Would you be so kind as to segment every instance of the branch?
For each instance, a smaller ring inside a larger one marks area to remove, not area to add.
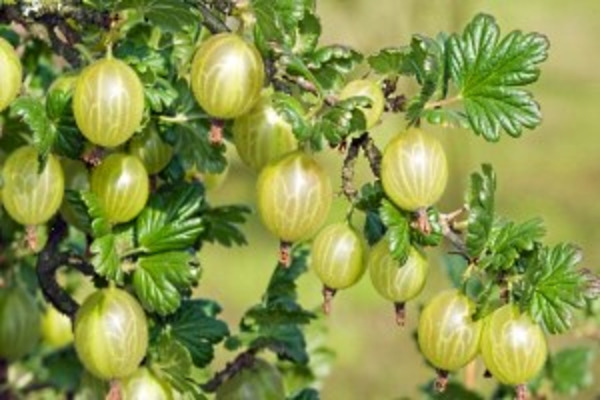
[[[382,153],[375,144],[373,140],[370,136],[367,136],[365,140],[361,145],[364,154],[368,161],[373,174],[378,178],[380,178],[381,170],[381,165]]]
[[[224,32],[229,32],[230,30],[224,22],[218,17],[217,17],[209,7],[201,1],[198,1],[196,4],[203,18],[202,23],[210,32],[214,34]]]
[[[227,363],[224,369],[216,373],[213,378],[201,386],[201,387],[205,392],[212,393],[216,391],[222,384],[239,372],[244,369],[254,364],[256,354],[258,350],[257,348],[250,348],[241,353],[232,361]]]
[[[462,207],[460,209],[450,213],[446,214],[440,214],[439,221],[442,228],[442,233],[445,238],[452,244],[458,254],[462,256],[468,261],[470,262],[471,260],[469,256],[465,241],[463,239],[453,226],[454,220],[466,209]]]
[[[355,202],[358,192],[354,185],[353,181],[355,172],[354,169],[360,148],[363,147],[364,143],[369,140],[369,135],[367,131],[357,138],[352,139],[343,163],[341,174],[342,182],[342,191],[351,204]]]
[[[62,219],[57,218],[50,229],[48,242],[38,257],[36,268],[39,285],[45,298],[59,311],[73,319],[77,310],[79,305],[58,283],[56,279],[56,271],[62,266],[67,266],[75,268],[85,275],[94,276],[95,272],[93,266],[86,262],[83,258],[66,252],[58,253],[58,246],[67,233],[67,225]]]

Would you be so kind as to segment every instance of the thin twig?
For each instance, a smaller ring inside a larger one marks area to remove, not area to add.
[[[217,17],[209,7],[201,1],[197,1],[196,5],[203,17],[202,24],[213,34],[225,32],[229,32],[230,30],[224,22],[218,17]]]
[[[251,366],[254,364],[256,354],[258,350],[257,348],[250,348],[241,353],[232,361],[227,363],[224,369],[216,373],[213,378],[201,386],[204,391],[210,393],[214,392],[226,381],[242,370]]]
[[[382,153],[376,145],[371,137],[367,136],[366,140],[362,143],[362,147],[364,155],[367,159],[369,163],[371,170],[375,177],[380,178],[381,172],[381,165]]]
[[[348,148],[341,172],[342,184],[342,191],[350,203],[354,203],[357,197],[358,192],[353,183],[355,172],[354,170],[359,151],[365,141],[368,140],[368,132],[365,132],[360,136],[352,140]]]

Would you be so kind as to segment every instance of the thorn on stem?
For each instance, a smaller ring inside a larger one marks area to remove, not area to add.
[[[279,262],[283,267],[288,268],[291,264],[292,259],[291,252],[291,248],[292,244],[291,242],[283,241],[284,240],[280,241],[279,256]]]
[[[444,370],[438,369],[437,370],[437,376],[434,384],[436,392],[441,393],[443,393],[446,389],[448,383],[449,377],[449,372]]]
[[[329,315],[331,311],[333,299],[337,291],[326,286],[323,286],[322,292],[323,296],[323,311],[325,315]]]
[[[395,320],[398,326],[404,327],[406,322],[406,314],[405,303],[403,302],[396,302],[394,303],[395,315]]]
[[[219,145],[223,143],[223,133],[224,121],[219,119],[213,119],[211,122],[210,136],[209,139],[211,144],[214,145]]]

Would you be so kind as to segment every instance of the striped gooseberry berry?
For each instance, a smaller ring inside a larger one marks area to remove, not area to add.
[[[68,316],[59,312],[54,307],[49,305],[46,309],[41,318],[41,336],[44,343],[53,348],[60,348],[70,344],[73,340],[72,323]]]
[[[134,136],[129,143],[129,153],[139,158],[149,174],[156,174],[166,167],[173,155],[173,148],[162,140],[155,124],[149,124],[142,133]]]
[[[139,367],[137,371],[130,376],[122,380],[121,385],[121,390],[122,400],[173,400],[173,391],[169,383],[157,376],[146,367]]]
[[[89,190],[90,184],[90,179],[88,170],[82,161],[65,158],[61,158],[60,163],[64,172],[65,188],[67,190],[80,191]],[[76,210],[72,203],[65,197],[60,208],[60,214],[65,220],[65,221],[81,230],[87,229],[87,216],[83,215]]]
[[[443,371],[449,372],[458,370],[475,358],[478,353],[483,325],[483,320],[473,321],[472,317],[475,311],[475,304],[466,296],[462,294],[457,290],[451,289],[439,293],[426,304],[420,316],[418,326],[418,343],[421,351],[427,360],[437,368]]]
[[[282,376],[276,368],[267,362],[261,359],[254,359],[252,363],[242,369],[226,381],[217,389],[216,396],[216,400],[284,400],[286,397]]]
[[[370,107],[361,107],[360,109],[363,113],[365,117],[366,127],[367,130],[375,126],[383,114],[385,103],[384,95],[380,87],[376,82],[365,79],[358,79],[350,82],[343,88],[340,94],[340,99],[343,100],[351,97],[360,96],[368,98],[371,103]]]
[[[233,141],[241,160],[252,169],[259,171],[268,163],[296,149],[298,145],[291,126],[282,116],[278,114],[272,103],[271,93],[265,92],[261,97],[257,104],[247,113],[235,119],[233,126]],[[301,105],[297,104],[298,109],[301,110]]]
[[[0,38],[0,76],[2,80],[2,90],[0,90],[0,112],[7,108],[17,96],[21,88],[22,80],[22,66],[19,58],[15,50],[10,43],[1,37]]]
[[[105,380],[127,377],[136,371],[146,353],[148,345],[148,324],[145,313],[136,299],[124,290],[113,287],[109,287],[95,292],[88,297],[76,313],[74,328],[74,339],[75,349],[81,362],[88,371],[98,378]]]
[[[337,290],[345,289],[357,283],[364,274],[366,266],[364,260],[365,252],[362,239],[347,222],[331,224],[322,229],[313,240],[311,248],[311,259],[310,264],[312,269],[323,284],[324,306],[325,313],[330,312],[330,300]]]
[[[144,207],[149,196],[149,177],[143,164],[137,157],[121,153],[113,153],[103,160],[101,164],[92,170],[90,187],[92,192],[96,195],[102,208],[111,222],[116,223],[127,222],[136,217]]]
[[[73,99],[73,110],[76,123],[83,135],[91,142],[97,145],[108,147],[115,147],[127,141],[141,125],[144,108],[144,91],[142,83],[134,70],[124,62],[109,56],[99,60],[84,68],[76,81]]]
[[[381,178],[385,193],[400,207],[409,211],[416,211],[430,206],[437,202],[444,192],[448,178],[448,166],[444,150],[440,142],[432,136],[417,128],[410,128],[409,130],[398,135],[389,142],[384,151],[381,166]]]
[[[516,385],[523,384],[535,377],[544,366],[548,353],[546,340],[543,332],[539,325],[535,323],[527,313],[522,313],[516,305],[507,304],[494,311],[484,319],[484,326],[481,338],[481,353],[486,367],[497,380],[506,385]]]
[[[371,281],[373,286],[382,297],[394,303],[396,308],[398,324],[404,325],[404,304],[421,293],[425,285],[428,272],[428,264],[426,259],[422,253],[414,247],[410,247],[408,255],[404,264],[400,264],[393,256],[389,249],[388,239],[385,237],[373,247],[369,253],[367,264]]]
[[[274,162],[267,164],[260,173],[257,182],[257,205],[259,214],[265,226],[270,231],[284,242],[294,242],[304,240],[312,236],[322,225],[329,211],[332,201],[332,189],[330,180],[320,165],[309,156],[300,151],[295,151]]]
[[[23,357],[32,351],[38,343],[40,335],[40,314],[34,298],[24,287],[17,284],[9,287],[0,288],[0,359],[5,359],[9,361],[14,361]]]
[[[200,106],[211,116],[221,119],[229,119],[237,117],[249,111],[259,98],[265,78],[264,65],[261,57],[257,49],[237,34],[229,33],[221,33],[212,36],[202,43],[195,53],[192,63],[190,80],[193,93]]]
[[[5,163],[2,171],[3,183],[2,194],[3,204],[7,212],[14,220],[23,225],[36,225],[45,223],[59,210],[64,194],[64,175],[59,162],[55,156],[49,154],[43,170],[39,172],[38,150],[31,146],[23,146],[11,153]]]

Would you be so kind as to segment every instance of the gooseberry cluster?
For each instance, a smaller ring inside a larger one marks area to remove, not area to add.
[[[439,244],[441,217],[435,208],[449,181],[448,162],[442,143],[415,118],[391,138],[381,153],[367,133],[379,124],[385,111],[404,109],[403,96],[394,97],[395,81],[368,76],[344,82],[326,95],[305,80],[286,78],[295,85],[281,110],[282,92],[274,61],[262,56],[282,50],[257,34],[253,42],[240,33],[216,32],[198,39],[180,76],[194,107],[202,109],[198,119],[210,120],[210,132],[206,132],[209,150],[222,149],[224,140],[231,140],[241,161],[256,174],[256,209],[265,228],[281,242],[276,273],[293,275],[295,256],[306,241],[310,243],[309,265],[323,285],[323,311],[329,315],[334,294],[356,285],[367,272],[375,292],[394,305],[397,324],[405,325],[405,305],[424,290],[430,269],[426,247]],[[80,362],[92,377],[111,384],[114,399],[179,399],[187,382],[166,379],[153,364],[152,339],[182,334],[185,342],[194,340],[196,332],[177,332],[170,317],[189,293],[195,276],[178,268],[181,254],[196,253],[203,229],[178,216],[201,219],[196,212],[205,205],[202,197],[167,213],[153,197],[176,174],[183,180],[201,181],[206,189],[219,184],[226,172],[216,175],[194,165],[178,172],[180,149],[162,124],[167,120],[176,125],[190,116],[178,115],[162,119],[148,108],[150,93],[139,70],[113,53],[111,41],[118,35],[112,30],[106,36],[106,53],[76,73],[59,78],[49,86],[47,95],[67,95],[75,128],[85,140],[85,151],[74,159],[34,140],[11,151],[3,162],[1,194],[3,208],[13,221],[26,227],[29,237],[57,215],[92,241],[102,234],[112,246],[108,256],[95,248],[103,245],[95,240],[76,261],[85,264],[87,258],[115,258],[124,265],[116,271],[89,272],[97,287],[69,317],[48,305],[42,315],[31,292],[17,279],[5,286],[0,278],[0,360],[15,361],[31,353],[41,336],[48,347],[59,348],[72,344]],[[438,388],[443,389],[448,373],[457,371],[481,355],[488,371],[502,384],[521,386],[540,373],[549,355],[545,335],[538,319],[508,295],[483,314],[465,286],[440,292],[427,302],[418,319],[417,342],[422,354],[438,372]],[[283,377],[273,365],[255,354],[262,348],[279,348],[265,338],[240,339],[232,348],[247,340],[250,348],[216,376],[217,387],[208,384],[218,400],[286,399]],[[322,129],[330,147],[348,152],[342,172],[342,191],[350,202],[345,220],[326,223],[336,192],[329,175],[312,152],[319,148],[303,130]],[[376,178],[369,185],[379,230],[375,237],[357,228],[352,220],[356,210],[364,211],[358,191],[351,188],[352,164],[361,145]],[[0,112],[12,105],[21,90],[23,70],[19,56],[10,43],[0,37]],[[304,319],[314,318],[278,296],[265,296],[262,303],[277,302],[278,317]],[[166,242],[142,236],[141,217],[163,230]],[[169,307],[155,307],[152,290],[168,292]],[[433,84],[426,75],[435,63],[427,58],[423,71],[406,72]],[[130,266],[144,257],[149,266],[143,275]],[[387,204],[402,222],[387,221],[382,210]],[[324,50],[313,64],[326,63],[334,56]],[[136,283],[155,280],[155,286],[143,286],[144,296],[140,296]],[[303,95],[316,95],[318,104],[308,108]],[[245,328],[261,318],[260,307],[255,307],[253,321],[240,324]],[[228,335],[210,332],[215,337],[201,340],[214,344]],[[68,192],[79,193],[79,204],[68,200]],[[331,120],[309,125],[329,111]],[[478,260],[463,251],[471,269]],[[157,37],[148,39],[156,49],[163,49]],[[536,246],[524,240],[519,245],[529,251]],[[299,129],[297,118],[311,121]],[[39,283],[48,298],[48,282]],[[174,250],[169,246],[178,240],[183,244]],[[60,247],[50,238],[48,244],[56,250]],[[156,271],[169,276],[161,282]],[[280,359],[293,358],[281,350]],[[169,256],[156,263],[153,256]],[[41,254],[42,263],[53,255]],[[289,332],[278,328],[268,332]],[[68,257],[58,263],[70,264]],[[118,20],[110,28],[118,30]],[[178,369],[167,362],[165,368]],[[86,208],[82,219],[81,202]]]

